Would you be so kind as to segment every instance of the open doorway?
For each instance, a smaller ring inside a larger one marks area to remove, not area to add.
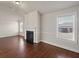
[[[19,35],[23,36],[23,21],[19,21]]]

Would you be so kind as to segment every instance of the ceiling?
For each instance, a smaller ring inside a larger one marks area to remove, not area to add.
[[[37,10],[42,14],[46,13],[51,12],[57,11],[62,9],[71,7],[77,5],[79,5],[79,1],[21,1],[22,3],[18,5],[15,4],[14,1],[8,1],[2,2],[1,0],[0,4],[0,8],[4,6],[6,6],[3,8],[7,7],[5,8],[10,9],[16,13],[16,12],[20,14],[23,14],[28,13],[34,10]]]
[[[37,10],[41,13],[43,14],[46,13],[55,11],[59,10],[70,7],[77,5],[79,5],[79,1],[28,1],[30,2],[25,1],[25,3],[24,1],[22,6],[25,11],[28,12],[35,10]]]

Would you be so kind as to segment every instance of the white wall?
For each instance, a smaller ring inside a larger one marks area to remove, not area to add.
[[[42,15],[41,25],[42,23],[41,27],[42,35],[41,34],[42,38],[41,36],[43,42],[44,42],[57,46],[70,50],[77,52],[79,52],[79,42],[76,43],[77,42],[73,42],[69,40],[57,39],[56,32],[57,20],[57,16],[62,15],[64,15],[66,13],[71,13],[75,12],[79,15],[79,11],[78,7],[74,7],[65,9],[59,11],[46,14]],[[78,33],[76,34],[79,34],[79,30],[78,29]],[[79,16],[78,18],[77,20],[79,20]],[[79,41],[78,38],[76,39]],[[79,22],[79,21],[76,21],[78,22]],[[77,28],[79,29],[79,27]],[[78,35],[78,36],[79,36],[79,35]]]
[[[0,8],[0,38],[3,37],[11,36],[18,35],[18,20],[17,22],[18,18],[17,14],[15,14],[12,10],[11,12],[11,8],[10,10],[7,6],[1,5]]]
[[[2,37],[13,36],[18,35],[18,26],[17,22],[9,22],[8,24],[8,22],[1,24],[1,21],[0,23],[0,39]]]

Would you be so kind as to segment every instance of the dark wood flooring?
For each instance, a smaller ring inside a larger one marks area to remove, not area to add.
[[[79,57],[79,53],[72,52],[58,47],[56,47],[52,45],[50,45],[46,43],[41,42],[37,44],[30,44],[25,42],[22,37],[18,36],[16,36],[12,37],[0,38],[0,57],[3,58],[3,57],[6,58],[52,58],[50,57],[55,58],[74,58],[75,56],[75,58]]]

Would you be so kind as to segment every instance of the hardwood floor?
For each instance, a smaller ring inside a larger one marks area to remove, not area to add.
[[[0,57],[4,58],[2,57],[7,58],[26,58],[24,57],[29,58],[29,57],[32,58],[51,58],[49,57],[58,58],[74,58],[75,56],[75,58],[79,57],[79,53],[72,52],[61,48],[50,45],[46,43],[41,42],[37,44],[32,44],[34,45],[26,43],[23,39],[22,37],[18,36],[14,36],[14,37],[0,38]]]

